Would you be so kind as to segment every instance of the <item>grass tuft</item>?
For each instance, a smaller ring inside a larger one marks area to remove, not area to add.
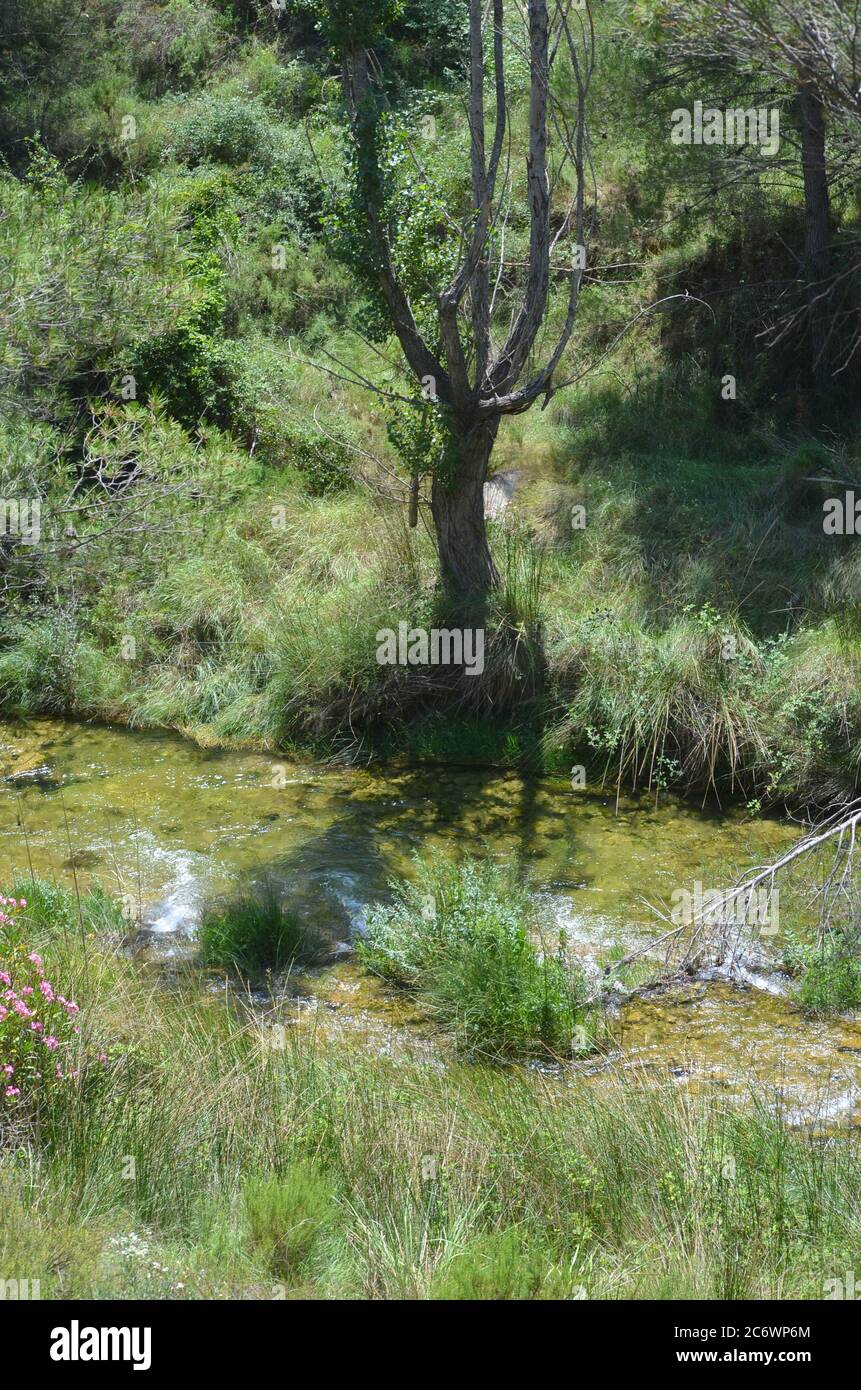
[[[276,886],[267,880],[252,890],[212,903],[204,910],[199,929],[201,959],[206,965],[230,968],[253,975],[265,971],[282,972],[314,964],[320,957],[325,944],[322,935],[312,927],[301,922],[295,912],[286,907]]]

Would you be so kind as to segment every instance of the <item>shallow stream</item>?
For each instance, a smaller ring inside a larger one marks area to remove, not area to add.
[[[4,887],[34,871],[71,886],[97,879],[143,919],[136,943],[144,957],[181,961],[193,958],[195,925],[204,898],[265,871],[277,879],[296,908],[344,944],[330,966],[314,974],[294,1015],[329,1030],[346,1045],[446,1051],[416,1007],[393,997],[350,960],[346,945],[361,927],[366,906],[384,895],[388,878],[409,873],[414,853],[489,856],[521,863],[532,888],[584,957],[619,943],[627,949],[657,932],[653,904],[667,909],[677,888],[721,887],[741,870],[774,857],[797,835],[797,828],[732,812],[701,811],[668,798],[623,801],[617,811],[614,794],[572,788],[565,780],[525,778],[510,772],[446,768],[336,769],[291,764],[263,754],[202,749],[175,735],[38,720],[0,728],[0,860]],[[672,1075],[686,1087],[718,1086],[740,1097],[761,1086],[795,1118],[847,1125],[861,1119],[861,1024],[851,1020],[812,1022],[795,1010],[777,977],[752,973],[745,981],[699,980],[625,1004],[613,1026],[619,1047],[608,1056],[573,1068],[596,1081],[615,1068],[642,1068]]]

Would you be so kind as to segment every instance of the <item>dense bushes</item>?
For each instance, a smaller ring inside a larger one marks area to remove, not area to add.
[[[241,99],[208,96],[196,103],[178,122],[175,148],[178,156],[192,167],[209,162],[236,166],[262,159],[268,155],[271,132],[265,110],[255,102]]]
[[[0,260],[17,268],[0,289],[0,338],[5,343],[0,365],[0,398],[46,419],[64,421],[83,409],[89,396],[107,388],[111,374],[130,371],[133,343],[146,333],[164,331],[188,305],[194,294],[186,273],[186,259],[176,241],[178,210],[133,188],[112,194],[68,179],[54,160],[36,148],[25,181],[0,174]]]
[[[151,94],[158,95],[169,89],[184,90],[216,65],[226,48],[230,27],[226,15],[198,0],[168,0],[167,4],[134,0],[122,6],[114,30],[115,38],[126,55],[136,82]]]

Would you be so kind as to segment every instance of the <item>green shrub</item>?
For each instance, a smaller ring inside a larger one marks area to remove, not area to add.
[[[543,950],[535,909],[527,893],[512,875],[491,864],[468,860],[461,866],[419,863],[416,882],[390,884],[394,903],[371,910],[366,935],[356,948],[365,965],[386,980],[405,986],[425,1001],[465,1050],[498,1056],[523,1055],[537,1050],[566,1055],[582,1045],[587,1012],[587,986],[581,969],[566,958],[564,935],[558,934],[552,948]]]
[[[243,1203],[251,1242],[275,1274],[289,1277],[301,1272],[313,1256],[333,1218],[332,1190],[328,1181],[310,1167],[296,1166],[283,1175],[250,1179],[244,1186]]]
[[[314,963],[321,955],[324,941],[316,930],[300,923],[295,913],[285,908],[276,887],[267,881],[253,890],[212,904],[204,911],[199,930],[201,956],[205,964],[223,967],[233,967],[251,974],[267,969],[282,971]]]
[[[5,345],[0,364],[0,391],[8,402],[20,401],[28,413],[57,423],[78,414],[87,395],[94,393],[110,374],[130,371],[133,343],[168,330],[187,309],[192,296],[177,230],[177,205],[135,186],[107,192],[83,181],[71,182],[45,150],[33,145],[27,178],[20,180],[0,174],[0,264],[15,264],[16,274],[0,295],[0,340]],[[46,321],[55,326],[46,334]]]
[[[794,993],[796,1000],[806,1013],[816,1016],[822,1016],[861,1008],[861,943],[856,932],[832,931],[814,946],[794,946],[787,954],[787,964],[799,974]]]
[[[520,1234],[514,1230],[504,1230],[475,1237],[455,1255],[433,1282],[430,1293],[432,1299],[442,1301],[527,1301],[540,1296],[545,1287],[552,1262],[548,1254],[543,1256],[526,1248]]]
[[[233,382],[236,375],[236,357],[219,334],[226,303],[226,275],[223,263],[224,250],[238,235],[238,218],[229,200],[229,185],[223,173],[206,171],[191,178],[179,188],[175,201],[184,210],[188,248],[186,267],[194,287],[194,301],[166,332],[139,341],[132,365],[139,390],[162,397],[172,415],[191,431],[204,419],[225,427],[230,423]]]
[[[240,82],[245,92],[249,91],[278,117],[299,120],[311,110],[321,105],[323,100],[323,75],[314,65],[297,57],[286,62],[282,61],[275,45],[252,44],[247,51],[247,55],[235,81]]]
[[[266,158],[270,150],[272,137],[267,112],[257,101],[239,97],[223,97],[207,94],[182,115],[177,123],[175,149],[178,157],[192,167],[205,163],[222,163],[233,167]]]

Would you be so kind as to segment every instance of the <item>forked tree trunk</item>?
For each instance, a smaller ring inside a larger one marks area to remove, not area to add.
[[[493,561],[487,539],[484,510],[484,488],[489,462],[499,425],[498,417],[477,425],[460,435],[457,465],[448,479],[433,478],[431,508],[436,533],[442,582],[447,596],[458,603],[480,602],[499,584],[499,576]]]
[[[548,6],[548,0],[521,0],[520,10],[528,31],[529,102],[526,189],[530,231],[527,271],[519,292],[512,287],[508,330],[498,346],[491,331],[497,289],[491,273],[510,203],[511,171],[505,152],[510,126],[510,100],[506,81],[505,0],[469,0],[469,124],[471,209],[463,224],[459,258],[443,285],[435,287],[437,324],[428,336],[398,267],[401,259],[391,235],[401,221],[389,206],[388,140],[383,123],[384,103],[379,59],[369,60],[370,44],[385,39],[384,6],[351,3],[324,6],[336,45],[343,52],[342,85],[356,149],[356,192],[367,226],[377,284],[412,378],[431,391],[455,423],[457,456],[432,483],[431,507],[438,547],[441,579],[450,611],[479,610],[499,581],[487,541],[484,514],[484,485],[501,415],[520,414],[567,383],[553,382],[575,326],[583,272],[578,256],[586,238],[585,206],[588,157],[585,111],[595,54],[594,27],[587,7],[576,23],[569,17],[570,3]],[[579,261],[571,274],[564,320],[541,362],[554,247],[561,241],[574,243]],[[553,193],[565,166],[573,172],[574,189],[568,204],[552,215]],[[553,96],[552,67],[557,55],[564,55],[566,89],[574,88],[572,101]],[[486,81],[491,71],[496,106],[489,149],[485,136]],[[417,487],[412,483],[410,523],[417,519]],[[516,62],[522,61],[522,50],[515,40]]]

